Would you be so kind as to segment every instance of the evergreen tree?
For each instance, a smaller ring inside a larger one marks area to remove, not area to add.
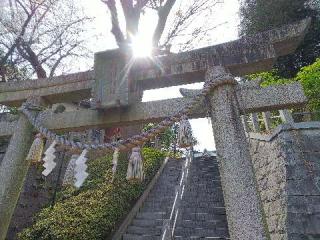
[[[242,0],[240,12],[241,18],[240,31],[241,35],[248,35],[253,34],[291,23],[310,17],[312,22],[308,32],[304,40],[295,53],[278,59],[276,66],[278,73],[283,77],[289,78],[295,76],[301,67],[312,64],[320,54],[320,0],[271,0],[267,1],[263,0]]]

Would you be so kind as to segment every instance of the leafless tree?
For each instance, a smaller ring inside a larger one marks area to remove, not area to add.
[[[35,75],[39,78],[44,78],[54,76],[59,68],[62,69],[65,63],[71,58],[77,58],[87,56],[88,52],[85,46],[85,31],[84,24],[91,19],[82,14],[76,3],[71,0],[9,0],[9,4],[0,9],[0,74],[3,81],[9,74],[7,72],[18,69]]]
[[[223,2],[223,0],[190,0],[186,1],[180,0],[120,0],[120,3],[115,0],[100,0],[106,4],[110,12],[112,25],[112,32],[119,47],[130,43],[139,30],[140,16],[146,11],[152,10],[157,13],[158,18],[152,40],[152,44],[155,49],[164,49],[176,42],[174,41],[180,38],[179,42],[184,48],[188,48],[193,43],[205,37],[207,33],[215,27],[212,22],[208,23],[208,16],[212,15],[213,8],[218,4]],[[125,18],[126,30],[124,31],[120,28],[118,8],[121,6]],[[201,21],[197,20],[200,18],[202,19]]]

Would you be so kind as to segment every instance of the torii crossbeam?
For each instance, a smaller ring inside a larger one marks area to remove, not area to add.
[[[310,20],[305,20],[298,23],[227,43],[183,53],[157,57],[152,60],[144,60],[133,62],[123,51],[113,50],[95,54],[95,71],[74,74],[47,79],[41,79],[16,83],[0,83],[0,104],[11,106],[19,106],[25,101],[33,97],[38,104],[49,105],[55,103],[77,101],[91,97],[95,98],[95,109],[81,110],[56,114],[44,111],[39,117],[43,126],[59,132],[84,129],[93,127],[116,126],[160,120],[188,105],[188,99],[175,99],[144,103],[138,102],[143,90],[203,81],[210,79],[220,81],[231,77],[225,70],[238,76],[270,69],[277,57],[285,55],[294,51],[306,33]],[[304,104],[306,99],[299,84],[277,87],[261,88],[254,86],[231,85],[227,83],[211,90],[210,97],[212,120],[219,161],[231,239],[267,239],[267,231],[264,226],[262,210],[255,185],[248,145],[240,118],[241,114],[263,110],[281,109]],[[17,122],[0,122],[0,136],[12,136],[9,146],[0,168],[0,240],[4,239],[30,163],[26,162],[25,158],[31,144],[33,128],[23,114]],[[205,115],[205,106],[201,106],[192,113],[192,117],[200,117]]]

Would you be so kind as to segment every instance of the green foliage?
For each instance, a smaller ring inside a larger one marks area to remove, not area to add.
[[[310,17],[312,21],[307,33],[302,43],[295,53],[279,58],[276,65],[277,71],[279,75],[288,78],[294,77],[301,67],[309,65],[315,61],[320,55],[320,4],[319,0],[268,0],[270,1],[262,0],[244,0],[242,2],[240,11],[241,19],[240,29],[241,35],[249,35],[264,31],[301,20]]]
[[[306,96],[310,99],[308,104],[310,112],[311,111],[320,111],[320,57],[315,63],[309,66],[303,67],[301,71],[297,74],[296,80],[301,82],[304,88]]]
[[[112,175],[111,166],[112,156],[110,155],[88,162],[88,168],[89,176],[81,189],[77,190],[72,187],[68,187],[59,192],[57,204],[52,208],[49,207],[45,208],[36,216],[34,225],[26,229],[18,235],[20,240],[61,240],[84,239],[91,239],[93,240],[104,239],[117,228],[117,225],[130,210],[134,202],[141,194],[147,184],[159,168],[165,156],[163,152],[148,148],[144,148],[142,152],[144,159],[144,168],[146,176],[146,180],[142,183],[138,182],[129,182],[125,179],[128,161],[127,155],[123,153],[120,154],[117,172],[114,182],[110,182]]]
[[[174,127],[164,130],[166,131],[158,135],[161,147],[162,148],[166,150],[169,150],[173,141],[176,139],[176,134],[175,127]],[[154,125],[156,124],[150,123],[146,125],[143,130],[146,131],[151,129],[156,126]],[[147,146],[151,147],[154,147],[152,143],[150,142],[149,143],[148,141]]]
[[[281,84],[285,84],[297,81],[301,82],[304,89],[305,93],[309,100],[307,106],[308,110],[313,112],[320,111],[320,58],[312,64],[308,66],[302,68],[294,78],[284,78],[278,75],[276,70],[269,72],[265,72],[257,74],[253,74],[249,76],[249,79],[263,78],[262,86],[265,86]]]
[[[269,72],[264,72],[256,74],[253,74],[248,77],[251,79],[255,79],[259,78],[263,79],[261,86],[265,87],[270,85],[285,84],[289,83],[295,80],[291,79],[284,78],[278,75],[276,70],[273,70]]]

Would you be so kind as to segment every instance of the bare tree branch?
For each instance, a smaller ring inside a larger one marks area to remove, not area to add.
[[[24,35],[29,24],[32,18],[35,13],[35,11],[31,11],[33,12],[27,14],[28,16],[24,23],[23,24],[21,28],[21,29],[20,33],[19,33],[11,47],[9,48],[6,54],[2,58],[0,62],[0,66],[1,66],[7,61],[9,57],[13,52],[21,40]],[[18,2],[20,2],[19,0]]]
[[[147,4],[150,0],[137,0],[136,5],[134,7],[137,11],[141,11]]]
[[[86,47],[83,40],[87,38],[83,24],[91,19],[87,17],[80,16],[80,13],[73,0],[43,0],[39,1],[31,0],[13,0],[17,3],[15,8],[0,9],[0,52],[4,53],[0,60],[4,63],[0,65],[0,76],[3,80],[10,69],[21,69],[24,73],[35,74],[39,78],[43,78],[47,77],[47,73],[54,74],[59,69],[60,71],[69,57],[79,58],[88,56]],[[6,64],[10,59],[10,65]],[[11,14],[13,10],[16,14]]]
[[[218,4],[223,3],[223,0],[216,0],[212,1],[206,0],[193,0],[185,10],[180,6],[175,15],[174,21],[170,25],[166,30],[165,38],[162,38],[160,48],[171,44],[175,41],[179,41],[181,46],[180,50],[185,50],[191,47],[192,43],[199,42],[209,37],[208,33],[217,27],[224,23],[213,24],[210,21],[212,14],[212,9]],[[197,22],[197,19],[201,17],[203,19],[200,25],[192,25],[193,22]],[[176,45],[176,43],[173,44]]]
[[[102,0],[102,2],[106,4],[111,14],[112,29],[111,31],[113,34],[115,38],[118,45],[119,46],[120,46],[125,42],[125,38],[124,35],[121,30],[119,21],[118,16],[117,9],[116,5],[115,0]]]
[[[158,10],[158,21],[153,37],[153,45],[154,47],[158,47],[159,42],[162,35],[164,31],[166,23],[167,23],[168,16],[170,12],[176,1],[177,0],[167,0],[164,6],[159,7]]]
[[[141,9],[137,8],[134,8],[133,4],[133,0],[120,0],[123,10],[125,18],[126,23],[127,41],[128,42],[132,42],[132,38],[137,35],[138,31],[138,28],[140,19]]]
[[[46,72],[42,66],[37,55],[36,54],[31,48],[30,45],[21,43],[21,47],[19,44],[18,49],[19,53],[29,62],[37,75],[38,78],[45,78],[47,77],[47,73]]]
[[[61,55],[56,61],[53,65],[51,69],[49,77],[53,77],[58,67],[61,63],[62,60],[67,57],[71,55],[72,51],[77,47],[78,47],[78,44],[76,44],[70,48],[66,53]]]

